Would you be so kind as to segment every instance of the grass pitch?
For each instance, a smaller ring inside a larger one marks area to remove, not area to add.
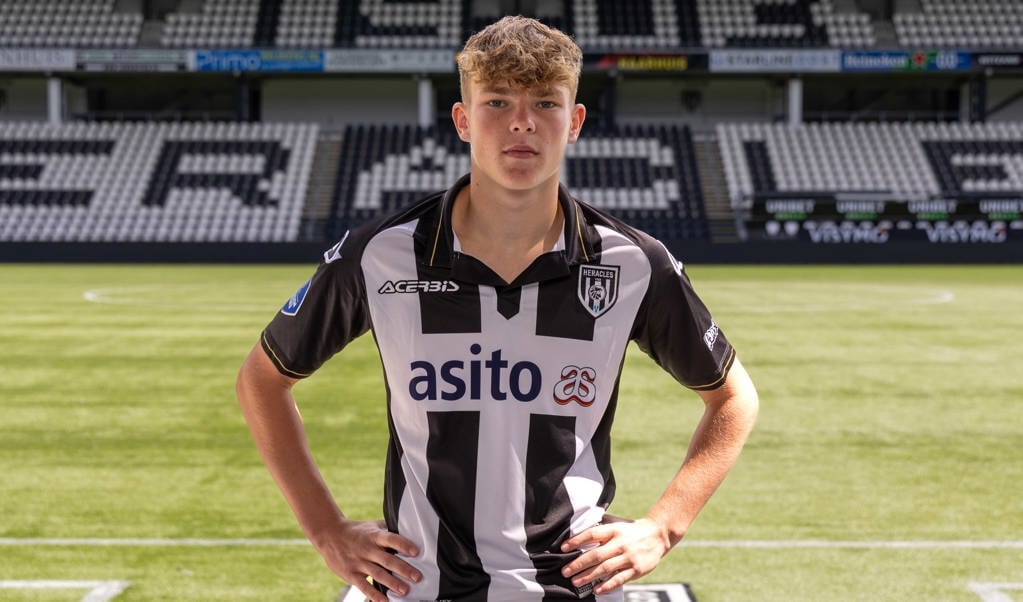
[[[1018,267],[741,267],[690,266],[691,276],[759,387],[761,418],[741,460],[680,547],[672,552],[646,581],[691,583],[699,601],[985,600],[986,590],[1023,602],[1023,271]],[[0,586],[11,581],[130,581],[116,600],[334,600],[342,587],[307,545],[254,449],[233,397],[237,368],[268,319],[310,274],[312,266],[106,266],[0,265],[0,342],[0,426]],[[345,512],[358,519],[379,517],[386,431],[380,369],[371,339],[363,337],[296,390],[314,451]],[[620,491],[611,511],[624,515],[641,515],[676,470],[701,409],[697,396],[681,389],[633,347],[623,377],[613,453]],[[2,600],[81,600],[86,589],[3,589]]]

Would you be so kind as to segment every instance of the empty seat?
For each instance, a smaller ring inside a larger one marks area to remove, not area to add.
[[[143,21],[142,13],[126,13],[114,12],[114,0],[84,0],[80,2],[55,2],[44,0],[6,0],[0,3],[0,46],[19,47],[80,47],[127,47],[137,45]]]
[[[268,131],[264,124],[184,124],[128,123],[109,128],[97,128],[92,124],[0,123],[0,153],[6,157],[0,175],[0,207],[12,208],[0,233],[0,240],[61,241],[192,240],[235,241],[234,223],[256,214],[268,224],[288,224],[287,228],[268,226],[258,234],[282,242],[298,240],[298,218],[303,210],[318,126],[311,124],[281,124],[276,132]],[[237,132],[229,141],[222,138],[224,130]],[[18,149],[31,150],[17,160]],[[224,219],[210,220],[215,213]]]
[[[702,46],[713,47],[865,47],[874,45],[876,41],[873,24],[867,13],[851,12],[837,12],[831,0],[811,0],[807,2],[765,2],[758,0],[695,0],[702,34]]]
[[[1023,42],[1023,3],[1016,0],[981,2],[959,2],[955,0],[921,0],[918,12],[896,12],[892,19],[897,39],[900,45],[911,47],[928,46],[932,47],[1007,48],[1019,47]]]
[[[646,131],[633,127],[612,131],[591,130],[566,152],[564,182],[574,194],[608,212],[645,229],[657,229],[665,239],[705,238],[709,235],[689,129],[676,126],[663,126]],[[345,230],[449,186],[456,178],[469,170],[468,148],[453,131],[435,131],[431,128],[374,125],[370,126],[349,126],[344,133],[327,237],[339,237]]]
[[[1023,123],[944,124],[940,123],[807,124],[797,127],[781,124],[719,124],[717,131],[729,191],[734,205],[739,206],[755,194],[768,192],[803,193],[885,192],[906,198],[937,196],[956,196],[975,191],[998,191],[1023,195],[1023,176],[1015,166],[1023,154]]]

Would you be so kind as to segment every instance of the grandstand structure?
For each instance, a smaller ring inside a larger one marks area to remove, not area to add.
[[[736,202],[761,194],[826,193],[832,191],[895,194],[907,199],[980,193],[993,196],[1016,195],[1023,189],[1023,123],[873,123],[824,124],[812,123],[797,128],[774,124],[722,124],[718,126],[727,178]]]
[[[130,122],[76,123],[57,126],[32,122],[0,124],[0,181],[8,185],[0,187],[0,240],[23,242],[101,242],[124,241],[182,242],[243,241],[287,242],[297,240],[317,132],[316,124],[206,123],[138,123]]]
[[[0,244],[160,243],[260,243],[324,245],[371,217],[443,188],[469,168],[468,146],[454,135],[448,112],[458,93],[452,55],[471,33],[505,14],[529,14],[572,34],[585,52],[580,98],[590,109],[583,136],[566,154],[563,181],[577,196],[657,236],[670,246],[717,245],[739,247],[763,241],[815,243],[996,243],[1004,247],[1023,241],[1023,0],[642,0],[83,0],[6,0],[0,3]]]

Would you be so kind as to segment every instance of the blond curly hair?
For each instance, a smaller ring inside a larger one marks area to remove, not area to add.
[[[467,86],[470,81],[483,84],[508,82],[513,85],[529,88],[560,84],[567,85],[574,99],[578,86],[583,53],[571,37],[534,19],[521,16],[506,16],[472,35],[456,57],[462,97],[467,98]]]

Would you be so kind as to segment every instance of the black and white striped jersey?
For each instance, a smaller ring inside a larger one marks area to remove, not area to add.
[[[305,378],[354,338],[372,329],[384,367],[390,438],[385,475],[384,515],[389,528],[413,540],[422,552],[408,561],[425,574],[405,600],[507,601],[597,599],[585,588],[578,592],[559,571],[575,555],[560,553],[560,544],[570,536],[599,523],[615,492],[609,439],[625,352],[631,339],[684,386],[699,390],[720,387],[733,360],[733,349],[695,293],[682,266],[658,241],[575,199],[562,189],[558,195],[565,219],[564,231],[554,250],[541,256],[510,284],[462,251],[450,225],[453,198],[468,181],[466,175],[450,190],[429,197],[402,212],[358,227],[325,254],[323,263],[266,328],[261,338],[264,349],[283,375]],[[621,592],[600,600],[622,600]]]

